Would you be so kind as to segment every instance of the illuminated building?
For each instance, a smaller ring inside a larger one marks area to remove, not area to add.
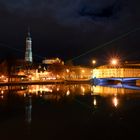
[[[41,62],[44,64],[64,64],[64,63],[61,59],[57,58],[54,58],[50,59],[45,59]]]
[[[28,34],[26,38],[26,46],[25,57],[25,61],[28,62],[32,62],[33,61],[32,54],[32,41],[31,36],[29,31],[28,30]]]
[[[138,64],[121,64],[123,65],[113,66],[109,65],[105,65],[98,67],[94,69],[93,70],[93,79],[94,77],[99,78],[105,78],[120,77],[140,77],[140,65]]]
[[[92,69],[90,68],[78,66],[69,66],[66,70],[66,76],[64,76],[68,79],[91,79],[92,75]]]

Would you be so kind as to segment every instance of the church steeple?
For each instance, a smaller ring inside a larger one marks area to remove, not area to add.
[[[28,31],[26,39],[26,46],[25,57],[25,61],[28,62],[32,62],[33,61],[32,54],[32,41],[30,31],[30,29],[28,29]]]

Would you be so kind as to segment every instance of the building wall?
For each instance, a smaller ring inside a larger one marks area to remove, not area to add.
[[[69,78],[72,79],[91,79],[92,75],[92,69],[78,66],[73,66],[68,68],[69,71],[67,71],[67,75],[69,75]]]
[[[45,59],[41,62],[44,64],[54,64],[59,63],[64,64],[64,63],[61,59],[57,58],[54,58],[50,59]]]
[[[118,77],[140,77],[140,69],[128,68],[99,68],[97,69],[93,69],[93,77],[99,78],[103,78]]]

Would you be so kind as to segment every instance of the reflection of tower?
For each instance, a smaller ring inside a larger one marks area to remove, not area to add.
[[[28,62],[32,62],[33,61],[32,56],[32,41],[31,36],[29,31],[28,30],[28,34],[26,38],[26,46],[25,57],[25,61]]]
[[[28,97],[27,98],[25,106],[25,110],[26,120],[27,123],[31,123],[32,117],[31,115],[32,111],[32,97],[30,96]]]

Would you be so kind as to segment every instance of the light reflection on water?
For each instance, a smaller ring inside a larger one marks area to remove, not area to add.
[[[3,102],[5,98],[8,93],[12,93],[17,94],[17,95],[28,99],[27,104],[25,105],[29,106],[29,110],[27,108],[26,111],[27,112],[32,109],[32,97],[36,97],[41,98],[45,100],[51,100],[58,101],[65,97],[74,99],[75,96],[90,96],[93,101],[92,102],[93,106],[97,106],[99,105],[97,97],[108,98],[106,99],[111,98],[112,105],[117,108],[118,107],[120,102],[119,99],[120,99],[125,95],[134,95],[138,97],[140,95],[140,91],[138,86],[126,85],[107,85],[97,86],[86,84],[70,84],[66,85],[60,84],[56,84],[51,85],[32,85],[24,86],[26,85],[20,86],[9,86],[11,87],[5,86],[1,86],[0,89],[0,99],[1,103],[3,99]],[[32,114],[28,115],[31,116],[31,115]]]
[[[1,86],[0,89],[0,97],[2,98],[9,92],[13,92],[13,91],[20,96],[22,96],[26,97],[26,95],[31,95],[43,97],[48,94],[53,96],[53,95],[57,94],[59,97],[59,95],[64,96],[68,96],[72,94],[73,95],[81,95],[83,96],[88,94],[93,95],[107,96],[112,95],[112,96],[117,95],[132,94],[136,93],[140,93],[140,87],[136,86],[128,85],[105,85],[97,86],[86,84],[79,84],[65,85],[61,84],[56,85],[55,84],[51,85],[37,85],[19,86],[9,86],[11,87],[5,86]]]
[[[132,111],[140,107],[140,91],[138,86],[130,85],[107,85],[97,86],[86,84],[54,84],[52,85],[38,85],[8,86],[0,86],[0,114],[3,118],[0,117],[0,124],[7,118],[12,120],[10,123],[14,124],[16,126],[21,120],[30,126],[32,126],[33,132],[35,131],[34,129],[35,125],[39,125],[38,131],[41,126],[48,130],[48,134],[47,132],[43,133],[48,135],[52,133],[55,133],[60,130],[72,126],[72,130],[76,125],[77,129],[81,129],[80,132],[85,129],[81,125],[86,122],[88,126],[96,131],[96,130],[93,126],[97,124],[97,126],[102,128],[103,126],[99,126],[100,122],[104,123],[105,125],[110,123],[111,125],[113,119],[116,119],[116,126],[118,122],[122,125],[122,121],[124,121],[125,115],[128,111],[128,116],[133,114]],[[23,110],[24,117],[18,116],[21,110]],[[10,118],[11,113],[16,118],[14,121]],[[42,134],[42,130],[37,133]],[[127,124],[131,120],[128,120]],[[74,124],[78,122],[80,124]],[[52,126],[54,130],[51,130]],[[86,134],[89,134],[88,130]],[[7,131],[7,127],[5,131]],[[34,126],[31,125],[34,124]]]

